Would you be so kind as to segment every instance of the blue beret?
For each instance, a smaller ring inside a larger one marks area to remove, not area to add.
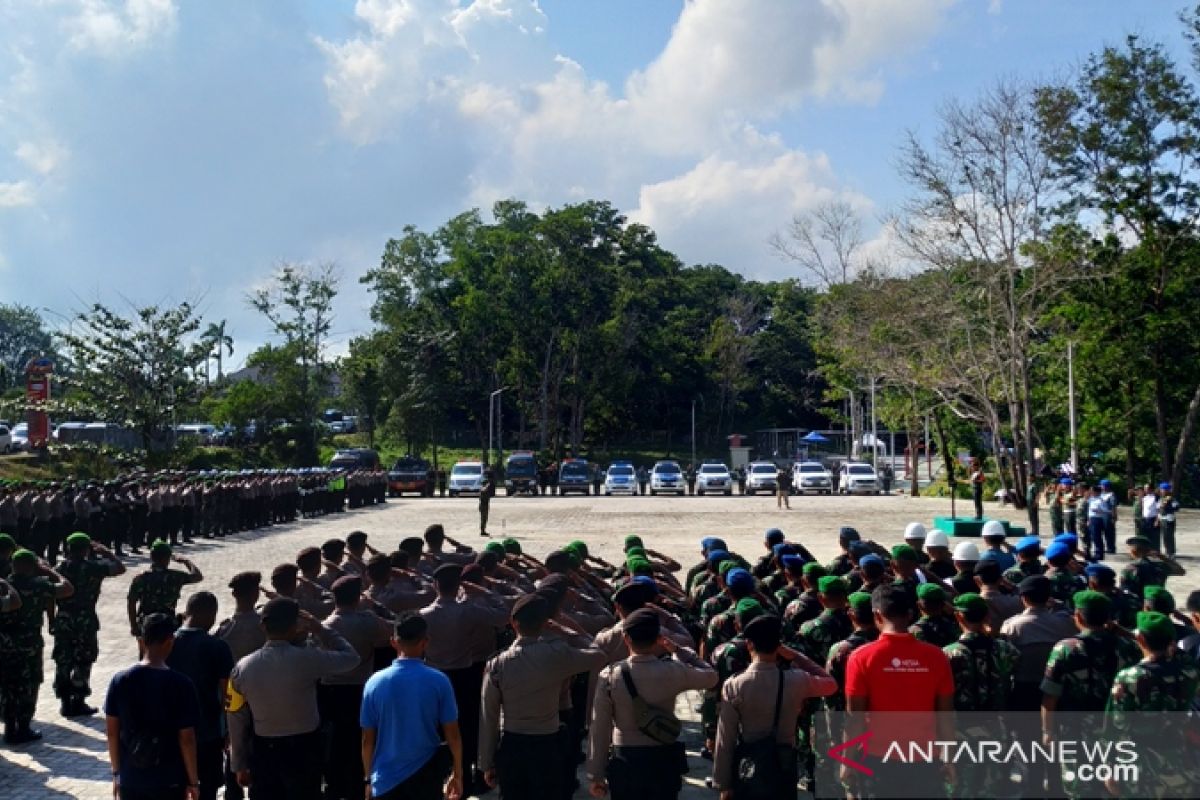
[[[981,553],[978,564],[990,561],[999,561],[1000,554],[996,550],[986,549]]]
[[[727,586],[738,589],[753,590],[755,586],[755,580],[749,572],[740,568],[728,571],[725,580]]]
[[[1159,484],[1159,489],[1162,491],[1171,491],[1171,484],[1168,482],[1164,482]]]
[[[861,558],[859,562],[859,567],[865,567],[870,564],[877,564],[882,567],[886,566],[883,561],[878,555],[871,553]]]
[[[1054,541],[1050,545],[1046,550],[1046,557],[1051,560],[1071,553],[1071,547],[1064,542]]]
[[[1059,480],[1059,484],[1065,486],[1072,486],[1075,482],[1070,478],[1064,477]]]
[[[779,528],[770,528],[765,533],[765,541],[769,543],[774,544],[784,541],[784,534]]]
[[[703,550],[707,551],[713,548],[714,544],[718,542],[718,539],[714,537],[707,537],[701,540],[701,546]]]
[[[707,555],[707,561],[712,566],[716,566],[722,561],[729,559],[730,557],[729,553],[723,549],[711,549]]]
[[[1103,564],[1089,564],[1085,569],[1085,574],[1089,577],[1115,577],[1116,573],[1113,569]]]
[[[859,541],[854,541],[849,548],[849,552],[851,556],[860,557],[871,553],[871,548],[867,543]]]
[[[1017,541],[1015,548],[1016,552],[1020,552],[1041,547],[1040,537],[1033,535],[1023,537]]]
[[[1073,548],[1077,546],[1079,541],[1078,537],[1074,534],[1064,533],[1053,538],[1053,543],[1061,543]]]
[[[634,577],[630,583],[644,585],[651,589],[654,595],[658,595],[658,587],[653,577],[646,575],[639,575]]]
[[[802,568],[805,562],[802,556],[792,554],[787,554],[781,557],[781,562],[784,569],[790,572],[793,571],[799,572]]]
[[[777,557],[785,555],[793,552],[792,547],[786,543],[782,543],[773,544],[772,549],[773,554]]]
[[[1111,482],[1108,479],[1104,479],[1099,482],[1099,486],[1107,488],[1112,486]]]

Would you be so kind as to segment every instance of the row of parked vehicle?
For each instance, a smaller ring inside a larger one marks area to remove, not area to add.
[[[675,460],[659,460],[648,470],[636,467],[631,461],[615,461],[604,470],[584,459],[570,458],[546,468],[540,467],[533,452],[521,451],[508,456],[502,472],[492,477],[508,496],[523,494],[619,494],[732,495],[736,486],[742,494],[776,493],[780,480],[787,480],[792,494],[880,494],[881,481],[869,463],[846,462],[838,466],[836,475],[819,461],[804,461],[782,467],[771,461],[755,461],[734,472],[722,462],[711,461],[700,464],[693,477]],[[448,475],[436,473],[427,461],[410,455],[398,460],[389,471],[389,492],[394,496],[410,493],[430,496],[437,491],[452,497],[480,493],[488,480],[489,470],[481,460],[456,461]]]

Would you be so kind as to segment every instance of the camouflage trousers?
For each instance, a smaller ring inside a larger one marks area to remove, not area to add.
[[[0,642],[0,712],[5,720],[28,721],[34,716],[39,688],[43,680],[43,648],[41,644],[29,644],[10,640]]]
[[[719,710],[719,690],[704,690],[702,697],[701,714],[703,733],[706,740],[715,740],[717,729]]]
[[[90,681],[92,668],[99,655],[98,628],[83,621],[75,624],[74,620],[53,626],[54,642],[52,657],[56,665],[54,687],[55,695],[64,701],[73,697],[83,698],[91,694]]]

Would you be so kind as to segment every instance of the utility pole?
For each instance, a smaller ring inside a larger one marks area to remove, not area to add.
[[[871,437],[872,465],[878,468],[878,447],[875,400],[876,378],[873,374],[870,379],[871,430]]]
[[[1067,344],[1068,390],[1069,428],[1072,475],[1078,475],[1078,459],[1077,440],[1075,394],[1073,368],[1073,342],[1069,340]]]
[[[692,469],[695,469],[696,459],[696,426],[695,409],[696,403],[694,397],[691,404],[691,463]]]
[[[495,427],[494,422],[494,415],[497,399],[509,387],[503,387],[492,392],[489,396],[489,412],[488,435],[488,450],[484,462],[485,467],[490,465],[493,452],[493,439]]]

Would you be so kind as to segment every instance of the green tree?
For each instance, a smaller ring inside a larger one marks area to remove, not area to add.
[[[201,338],[209,344],[210,352],[209,357],[216,360],[217,368],[217,383],[221,383],[223,379],[223,359],[225,355],[232,356],[234,351],[232,337],[226,333],[226,320],[222,319],[218,322],[210,323],[206,328]],[[208,359],[206,357],[206,377]]]
[[[189,302],[170,307],[147,306],[133,309],[127,317],[99,303],[77,315],[75,323],[61,335],[74,368],[67,380],[75,407],[90,412],[96,419],[121,424],[137,432],[146,450],[164,448],[173,441],[169,431],[181,411],[196,404],[199,388],[193,376],[208,353],[206,344],[195,335],[201,322]]]
[[[55,350],[51,334],[46,329],[42,318],[36,309],[24,305],[0,303],[0,390],[23,385],[26,364],[33,356],[44,355],[54,358]]]
[[[289,420],[297,429],[297,458],[301,464],[314,465],[318,457],[316,423],[320,401],[327,395],[330,366],[325,355],[333,320],[333,302],[337,294],[339,278],[335,267],[329,264],[316,266],[285,264],[278,269],[271,286],[257,290],[248,296],[248,304],[268,319],[281,343],[277,348],[260,351],[272,357],[268,363],[272,381],[287,399],[285,406],[289,413]]]

